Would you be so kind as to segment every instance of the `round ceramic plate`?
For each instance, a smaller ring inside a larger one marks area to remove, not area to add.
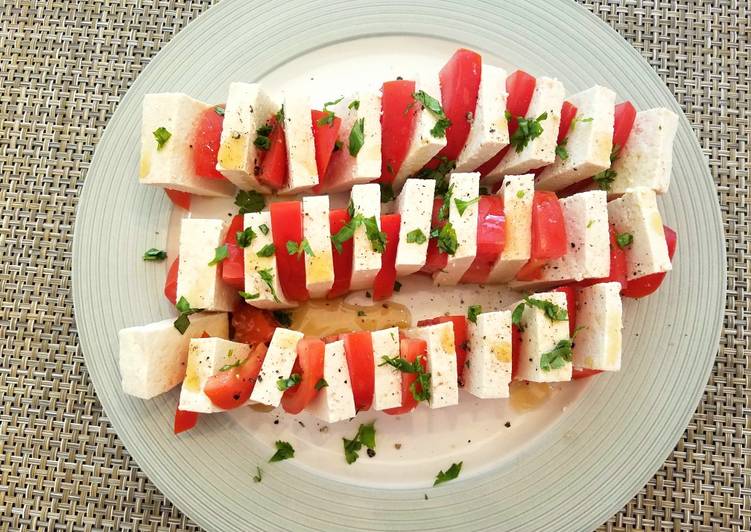
[[[674,148],[673,185],[659,203],[665,220],[681,237],[673,271],[655,296],[625,305],[623,371],[557,388],[541,409],[520,416],[501,401],[440,412],[423,409],[401,421],[377,419],[378,454],[347,467],[333,450],[367,415],[329,433],[306,417],[273,425],[274,415],[247,411],[229,415],[204,416],[196,429],[177,438],[170,432],[177,391],[149,401],[134,400],[121,392],[117,362],[117,330],[174,315],[161,293],[166,268],[139,259],[146,248],[168,246],[172,210],[162,191],[137,184],[141,100],[148,92],[181,91],[208,102],[223,102],[230,81],[264,81],[272,90],[291,83],[309,86],[312,95],[338,96],[361,84],[374,84],[390,76],[439,67],[459,45],[480,51],[487,62],[560,78],[570,94],[596,84],[609,86],[639,109],[662,106],[681,112],[669,91],[638,53],[603,23],[573,3],[558,3],[553,11],[547,1],[515,3],[413,1],[406,5],[397,1],[246,2],[225,0],[183,30],[154,58],[120,104],[97,149],[81,196],[75,232],[73,274],[76,320],[89,373],[112,424],[136,461],[167,497],[202,526],[214,530],[255,529],[497,529],[592,529],[622,507],[660,466],[683,431],[701,395],[716,353],[724,298],[725,266],[721,221],[713,184],[701,151],[685,117],[681,118]],[[292,440],[298,452],[294,460],[268,465],[273,438]],[[431,489],[434,473],[461,459],[466,466],[458,480]],[[430,291],[415,283],[404,297],[416,307],[426,307]],[[253,482],[257,464],[263,468],[263,482]]]

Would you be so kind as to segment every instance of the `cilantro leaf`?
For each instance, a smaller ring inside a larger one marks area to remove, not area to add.
[[[249,247],[256,235],[252,228],[248,227],[241,231],[236,231],[236,240],[237,246],[241,248]]]
[[[274,244],[270,243],[263,246],[256,254],[259,257],[269,257],[273,256],[275,252],[275,248]]]
[[[364,118],[356,120],[350,132],[348,146],[350,155],[354,157],[357,155],[364,144]]]
[[[221,246],[215,248],[215,257],[207,264],[210,266],[216,265],[228,258],[229,254],[228,250],[228,246],[226,243]]]
[[[253,476],[253,481],[256,483],[260,483],[262,480],[262,472],[261,468],[257,466],[257,474]]]
[[[421,229],[417,228],[407,233],[406,238],[406,242],[409,243],[424,244],[427,240],[427,238]]]
[[[436,195],[441,196],[445,194],[448,189],[448,176],[456,167],[455,161],[452,161],[445,157],[439,157],[439,165],[434,169],[424,168],[414,174],[412,177],[420,179],[431,179],[436,182],[435,193]]]
[[[540,359],[540,368],[544,371],[550,371],[555,369],[559,369],[563,367],[572,360],[573,353],[572,349],[573,343],[571,339],[564,339],[559,341],[551,351],[543,353]]]
[[[368,238],[371,244],[372,250],[378,253],[384,253],[387,240],[387,234],[379,229],[377,219],[374,215],[367,218],[362,218],[362,222],[365,228],[367,238]]]
[[[270,458],[269,462],[276,462],[292,458],[294,457],[294,448],[288,442],[279,440],[275,442],[275,446],[277,450],[274,455]]]
[[[289,378],[283,379],[282,378],[278,379],[276,383],[277,387],[280,391],[284,391],[297,385],[301,382],[302,378],[300,374],[296,373],[292,373]]]
[[[143,260],[146,261],[158,262],[166,259],[167,255],[166,251],[155,249],[157,248],[151,248],[145,252],[143,256]]]
[[[375,451],[375,434],[374,421],[369,424],[361,424],[354,438],[352,439],[343,438],[342,437],[346,463],[350,464],[354,463],[359,457],[358,453],[362,448],[364,446],[372,451]]]
[[[430,382],[431,376],[425,369],[422,364],[425,355],[419,355],[416,360],[410,363],[405,359],[398,356],[391,357],[383,356],[382,361],[379,366],[389,365],[397,369],[403,373],[410,373],[417,374],[417,379],[411,383],[409,388],[413,397],[417,402],[430,400]]]
[[[157,151],[160,151],[171,137],[172,135],[165,127],[160,127],[153,131],[153,135],[157,143]]]
[[[443,252],[453,256],[456,252],[458,247],[458,242],[456,232],[451,223],[449,221],[439,230],[437,238],[438,249]]]
[[[610,168],[609,168],[593,176],[593,180],[598,186],[602,190],[610,190],[611,185],[617,176],[617,172],[614,171]]]
[[[179,331],[182,336],[190,325],[189,315],[203,311],[203,309],[191,307],[189,303],[185,297],[182,295],[176,304],[176,309],[181,313],[173,323],[174,327]]]
[[[380,183],[381,195],[381,203],[387,203],[395,198],[395,193],[391,184],[385,183]]]
[[[510,136],[510,143],[517,153],[521,152],[528,145],[530,141],[540,136],[544,130],[541,123],[547,119],[547,112],[544,112],[535,119],[529,118],[517,117],[518,129]]]
[[[348,109],[350,109],[359,110],[360,102],[359,100],[352,100],[348,105]]]
[[[624,232],[626,233],[621,233],[616,236],[616,241],[619,248],[624,249],[629,246],[633,243],[633,235],[630,233]]]
[[[268,226],[265,224],[261,224],[258,228],[264,236],[268,235],[270,230]]]
[[[435,125],[431,130],[431,135],[437,138],[441,138],[445,137],[447,128],[451,126],[451,122],[447,117],[439,101],[425,92],[425,91],[420,90],[413,93],[413,99],[420,103],[425,108],[429,110],[438,119]]]
[[[462,461],[458,463],[454,463],[445,471],[439,471],[434,482],[433,486],[436,486],[440,484],[457,478],[460,473],[463,463]]]
[[[250,356],[249,354],[245,359],[239,360],[239,359],[232,363],[222,366],[218,371],[222,372],[228,371],[239,367],[245,364],[249,360]],[[227,356],[232,356],[232,350],[230,350]]]
[[[238,213],[242,214],[258,212],[262,211],[265,206],[265,200],[262,194],[255,191],[246,191],[240,190],[236,196],[234,203],[240,208]]]
[[[266,284],[270,291],[273,297],[275,302],[279,303],[280,301],[278,297],[274,288],[274,278],[271,272],[271,268],[266,268],[268,269],[258,270],[257,273],[261,279]]]
[[[243,291],[239,291],[238,294],[241,297],[246,300],[254,300],[259,298],[260,297],[260,293],[250,293]]]
[[[564,138],[555,148],[555,154],[562,160],[567,160],[569,156],[568,152],[566,148],[568,138]]]
[[[477,322],[477,316],[482,313],[482,305],[472,305],[468,307],[467,317],[469,321],[476,324]]]
[[[526,297],[523,302],[531,307],[535,307],[544,311],[545,315],[552,321],[564,321],[568,320],[568,314],[567,310],[555,304],[548,301],[527,297]]]
[[[524,302],[520,302],[514,309],[512,313],[512,324],[516,326],[517,328],[521,328],[521,321],[524,309]]]
[[[467,208],[471,205],[479,202],[480,197],[478,196],[470,200],[463,200],[456,198],[454,201],[460,216],[464,216],[463,215]]]
[[[287,251],[289,255],[299,255],[305,253],[310,256],[315,256],[315,255],[307,240],[308,239],[303,239],[299,244],[293,241],[287,241],[286,246]]]

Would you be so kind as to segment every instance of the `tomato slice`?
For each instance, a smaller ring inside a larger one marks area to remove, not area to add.
[[[424,371],[427,371],[427,345],[425,340],[418,339],[402,338],[400,341],[400,357],[411,363],[415,361],[418,357],[422,357],[420,361]],[[398,415],[411,412],[418,404],[411,392],[410,388],[417,378],[417,373],[402,373],[402,383],[401,392],[402,402],[401,406],[384,410],[385,413],[391,415]],[[421,387],[417,383],[415,391],[422,392]]]
[[[238,290],[244,290],[244,249],[237,246],[236,233],[243,231],[244,219],[243,215],[236,215],[232,220],[228,229],[225,241],[228,251],[228,257],[218,265],[219,266],[224,283]]]
[[[569,326],[569,336],[573,338],[576,328],[576,305],[577,301],[576,294],[576,287],[570,285],[566,285],[557,288],[551,291],[556,292],[564,293],[566,296],[568,316]]]
[[[314,138],[316,163],[319,180],[324,176],[333,152],[340,128],[341,124],[341,120],[338,116],[334,116],[333,120],[329,123],[319,123],[321,120],[326,118],[328,113],[318,110],[312,110],[311,113],[313,134]]]
[[[457,379],[461,385],[463,382],[462,376],[467,355],[468,335],[468,328],[466,316],[461,315],[453,315],[451,316],[442,316],[430,319],[422,320],[418,321],[418,326],[434,325],[448,322],[452,323],[454,332],[455,348],[457,359]]]
[[[283,409],[290,414],[298,414],[313,400],[319,391],[316,386],[323,377],[324,373],[324,357],[325,343],[317,338],[305,337],[297,343],[297,357],[292,373],[297,373],[302,376],[300,383],[284,392],[281,402]]]
[[[630,135],[636,115],[636,110],[629,100],[615,105],[614,120],[613,148],[616,152],[625,145]]]
[[[196,412],[181,410],[178,405],[175,415],[173,427],[174,434],[178,434],[191,429],[197,424],[198,418],[198,413]]]
[[[374,390],[374,380],[375,376],[372,340],[370,331],[360,331],[341,335],[343,341],[349,372],[355,407],[357,412],[370,409],[373,400]]]
[[[304,255],[300,253],[289,254],[287,250],[287,243],[291,241],[298,245],[303,239],[303,218],[301,202],[297,201],[273,202],[269,207],[272,225],[271,229],[275,248],[276,261],[280,283],[284,294],[286,298],[295,301],[305,301],[310,298],[306,287],[305,264]]]
[[[353,255],[353,238],[342,243],[342,249],[341,253],[332,245],[332,252],[334,275],[334,282],[330,290],[327,295],[327,298],[335,298],[345,294],[349,291],[352,271]],[[349,222],[350,218],[346,209],[337,209],[331,210],[329,215],[331,235],[335,234],[345,225]]]
[[[572,370],[572,380],[576,380],[590,377],[597,374],[602,373],[602,370],[591,369],[587,368],[575,368],[575,366]]]
[[[381,175],[378,182],[388,184],[392,183],[406,156],[414,129],[418,107],[413,98],[415,90],[415,81],[405,80],[396,80],[383,83],[381,103],[382,107],[381,122],[382,132],[381,155],[382,162]]]
[[[521,331],[517,326],[512,324],[512,380],[517,380],[517,378],[519,367],[519,359],[521,351],[522,344]]]
[[[475,259],[460,280],[465,283],[481,283],[485,282],[496,261],[503,251],[505,244],[505,220],[502,196],[481,196],[479,201],[478,208],[477,249]]]
[[[561,111],[561,115],[557,140],[557,144],[559,144],[566,138],[578,111],[576,107],[568,101],[564,101]]]
[[[266,344],[258,343],[246,360],[237,367],[224,371],[209,377],[204,388],[204,392],[214,405],[220,408],[228,410],[241,406],[249,399],[267,352]]]
[[[174,305],[176,305],[177,281],[179,266],[179,256],[175,258],[168,271],[164,287],[164,296]]]
[[[232,313],[233,341],[254,345],[261,343],[267,344],[271,341],[274,331],[278,325],[271,312],[254,307],[243,302],[237,304]]]
[[[448,260],[448,255],[438,248],[438,242],[437,238],[430,238],[428,244],[426,260],[425,264],[420,271],[424,273],[432,274],[445,268]],[[443,198],[435,197],[433,206],[431,228],[434,229],[441,229],[447,221],[439,219],[438,215],[443,203]]]
[[[512,135],[518,127],[518,123],[516,117],[526,115],[536,86],[536,78],[521,70],[517,70],[506,78],[507,102],[506,109],[513,117],[508,123],[509,135]],[[475,170],[485,176],[497,166],[506,154],[509,148],[507,146],[498,153]]]
[[[617,282],[621,284],[621,292],[627,285],[627,265],[625,251],[618,246],[616,240],[616,234],[614,226],[610,226],[610,271],[607,277],[596,279],[586,279],[575,284],[580,287],[590,286],[596,284],[610,282]]]
[[[276,117],[272,116],[267,122],[272,128],[269,136],[270,146],[268,150],[258,150],[259,154],[259,171],[256,177],[263,184],[275,190],[282,188],[287,179],[287,152],[284,128],[277,121]]]
[[[661,272],[634,279],[628,281],[626,286],[621,292],[623,296],[638,299],[654,293],[662,283],[666,275],[666,272]],[[670,259],[672,261],[677,245],[677,236],[676,232],[667,226],[663,226]]]
[[[525,281],[535,280],[540,278],[542,267],[551,260],[564,256],[567,251],[567,239],[565,225],[562,210],[555,193],[548,191],[535,191],[533,200],[532,221],[532,241],[530,261],[521,268],[516,277],[518,280]]]
[[[399,214],[381,215],[381,229],[386,235],[387,239],[385,249],[382,255],[382,268],[375,277],[373,289],[373,299],[376,301],[387,299],[393,294],[394,286],[397,277],[396,266],[396,256],[399,239],[400,223],[401,218]]]
[[[197,175],[209,179],[225,179],[223,175],[216,169],[221,134],[223,126],[224,113],[216,112],[218,108],[224,109],[224,104],[219,104],[203,111],[199,117],[194,133],[192,144],[192,150],[194,166]]]
[[[191,199],[191,195],[190,193],[167,188],[165,188],[165,192],[173,204],[186,210],[190,210]]]

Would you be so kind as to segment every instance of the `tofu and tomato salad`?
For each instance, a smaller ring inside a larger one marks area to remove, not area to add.
[[[678,236],[662,223],[657,197],[668,190],[677,116],[668,109],[637,110],[605,86],[595,86],[568,96],[560,80],[485,64],[477,52],[460,48],[438,72],[384,81],[379,89],[367,88],[314,105],[306,94],[294,89],[271,95],[258,83],[231,83],[225,103],[205,103],[178,93],[148,94],[143,101],[140,182],[163,187],[174,203],[184,210],[175,257],[155,248],[147,251],[144,260],[170,261],[163,294],[176,306],[178,318],[120,330],[120,367],[124,392],[146,400],[180,386],[174,432],[192,428],[200,416],[257,404],[295,414],[306,411],[327,424],[350,419],[368,409],[403,416],[418,408],[449,408],[467,394],[482,399],[507,399],[512,382],[563,382],[621,369],[623,297],[642,298],[656,291],[671,266]],[[418,276],[431,279],[434,291],[465,285],[507,285],[520,293],[514,304],[479,305],[467,300],[465,313],[447,316],[437,307],[433,316],[410,323],[338,331],[318,337],[295,330],[289,315],[317,300],[337,300],[357,291],[378,302],[386,302]],[[191,202],[197,196],[233,197],[239,212],[228,217],[206,218],[191,216]]]

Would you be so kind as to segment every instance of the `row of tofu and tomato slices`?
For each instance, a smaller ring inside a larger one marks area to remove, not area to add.
[[[435,79],[422,77],[415,81],[399,79],[385,82],[379,91],[364,90],[351,97],[328,102],[321,110],[312,110],[307,94],[292,90],[284,92],[281,106],[259,84],[231,83],[226,105],[210,105],[176,93],[149,94],[144,99],[140,175],[141,182],[167,188],[172,200],[188,209],[191,194],[214,196],[230,195],[239,189],[288,194],[347,191],[357,184],[377,182],[398,192],[408,177],[437,169],[444,162],[463,172],[478,171],[487,185],[497,184],[505,175],[536,174],[536,189],[569,192],[598,186],[617,195],[640,185],[664,194],[669,183],[677,115],[662,107],[637,112],[629,101],[615,105],[615,92],[599,85],[565,98],[563,85],[557,80],[517,71],[508,76],[503,69],[482,63],[480,54],[461,48],[451,57]]]

